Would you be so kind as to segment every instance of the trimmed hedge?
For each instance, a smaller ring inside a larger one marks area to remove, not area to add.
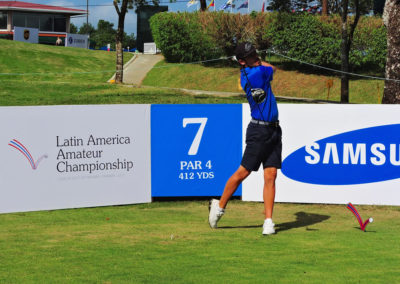
[[[187,62],[203,60],[233,55],[236,44],[243,41],[250,41],[256,45],[257,49],[262,50],[272,48],[277,52],[296,59],[323,66],[340,66],[340,44],[341,38],[340,31],[341,21],[338,15],[326,16],[320,16],[304,14],[264,13],[252,13],[248,15],[213,12],[178,13],[164,12],[153,16],[150,20],[153,37],[157,45],[162,51],[167,61],[172,62]],[[373,67],[383,71],[385,66],[387,49],[386,44],[386,29],[383,25],[381,18],[376,17],[364,16],[360,20],[356,29],[350,55],[350,63],[354,68],[365,67]]]

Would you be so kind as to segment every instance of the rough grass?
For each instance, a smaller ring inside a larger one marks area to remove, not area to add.
[[[238,67],[220,62],[213,64],[202,65],[198,64],[169,64],[163,61],[157,64],[148,74],[143,83],[145,85],[161,87],[169,87],[211,91],[234,92],[243,92],[238,86],[238,79],[240,75]],[[340,101],[340,79],[338,76],[322,74],[325,72],[312,71],[307,70],[307,72],[292,68],[275,57],[272,63],[278,67],[277,71],[272,82],[272,87],[273,91],[276,96],[314,99],[323,100]],[[359,79],[352,79],[350,82],[350,103],[368,103],[373,104],[380,103],[383,93],[384,82],[379,80]],[[327,84],[329,80],[332,80],[333,84],[329,92],[329,98]]]
[[[94,283],[285,283],[396,283],[400,276],[398,265],[400,258],[398,236],[400,232],[400,211],[399,207],[379,206],[356,206],[363,218],[374,217],[375,222],[367,226],[367,232],[361,231],[353,214],[343,205],[276,204],[275,211],[276,235],[261,236],[263,204],[259,203],[234,201],[229,204],[226,215],[219,221],[220,228],[215,230],[210,229],[207,222],[207,201],[181,201],[177,202],[157,202],[139,205],[7,214],[0,215],[0,282],[5,283]]]

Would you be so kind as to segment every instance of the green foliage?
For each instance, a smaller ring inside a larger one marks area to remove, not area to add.
[[[341,21],[339,15],[321,16],[305,14],[281,13],[253,13],[249,15],[234,14],[221,12],[210,12],[206,13],[160,13],[151,18],[151,26],[154,39],[162,51],[168,62],[185,62],[216,58],[220,55],[231,56],[238,42],[249,41],[256,45],[257,49],[262,50],[272,48],[277,52],[296,59],[319,65],[335,67],[340,66],[340,45],[341,41],[340,30]],[[350,53],[350,62],[353,68],[362,68],[370,66],[376,68],[378,72],[383,72],[386,60],[386,30],[380,18],[368,16],[363,16],[360,20],[355,32],[354,41]]]
[[[76,26],[72,23],[70,23],[70,33],[74,34],[78,33],[78,29],[77,26]]]
[[[291,10],[292,6],[292,4],[290,0],[272,0],[267,8],[267,10],[284,12],[288,12]]]
[[[131,49],[135,47],[136,47],[136,39],[133,33],[132,33],[129,35],[128,36],[125,32],[123,43],[122,42],[123,47],[129,47]]]
[[[79,34],[89,34],[90,38],[90,48],[97,48],[103,47],[110,43],[112,49],[115,49],[115,40],[117,31],[114,28],[114,24],[110,22],[100,19],[97,25],[97,29],[91,24],[86,25],[86,23],[81,26],[79,30]],[[124,32],[124,38],[122,42],[123,48],[130,46],[130,49],[136,47],[136,39],[133,33],[128,35]]]
[[[340,32],[340,20],[338,16],[325,17],[309,15],[289,14],[276,13],[272,15],[273,20],[271,25],[267,26],[265,30],[265,37],[270,39],[274,48],[279,52],[295,59],[319,65],[337,67],[340,65],[340,45],[341,41]],[[379,71],[383,71],[386,60],[386,28],[384,27],[380,18],[372,17],[362,17],[356,29],[352,45],[350,51],[350,63],[353,68],[359,68],[372,67]]]
[[[80,28],[79,30],[79,34],[89,34],[89,35],[91,38],[96,31],[96,29],[92,24],[88,23],[89,24],[84,23]]]
[[[297,14],[275,13],[272,15],[273,19],[273,23],[265,28],[265,37],[271,39],[274,49],[290,57],[307,62],[320,65],[334,65],[340,63],[340,34],[330,25],[324,22],[319,21],[319,17],[303,14]]]
[[[172,62],[189,62],[203,60],[218,57],[221,53],[216,46],[216,45],[208,35],[202,31],[199,19],[199,13],[164,13],[158,13],[150,18],[150,24],[154,40],[157,45],[163,52],[163,54],[167,61]]]
[[[115,43],[116,31],[114,28],[114,24],[104,20],[99,20],[96,31],[92,38],[96,43],[96,48],[98,48],[108,45],[106,44],[111,44],[111,48],[115,49]]]
[[[379,26],[375,26],[371,25],[371,21],[366,21],[366,18],[362,18],[359,24],[360,25],[356,31],[354,37],[353,44],[352,48],[350,52],[350,61],[351,65],[359,67],[364,67],[374,68],[379,70],[383,70],[385,66],[386,59],[387,53],[387,41],[386,43],[387,34],[386,27],[382,24]]]

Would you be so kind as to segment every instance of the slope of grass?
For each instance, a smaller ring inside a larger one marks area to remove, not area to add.
[[[198,64],[169,64],[163,61],[155,66],[148,74],[143,83],[150,86],[182,88],[212,91],[242,92],[238,85],[238,79],[240,75],[238,66],[231,66],[221,63],[209,64],[206,66]],[[278,67],[277,71],[272,82],[272,87],[273,91],[276,96],[329,100],[336,101],[340,101],[340,78],[336,76],[320,75],[308,72],[307,73],[296,70],[287,70],[280,60],[275,59],[272,63]],[[379,103],[382,97],[384,82],[380,80],[357,79],[350,81],[350,103]],[[328,95],[327,82],[332,79],[333,84]]]
[[[398,207],[378,206],[356,206],[363,218],[374,217],[375,222],[369,225],[366,232],[361,231],[353,214],[343,205],[276,204],[275,211],[276,235],[262,237],[263,204],[233,201],[228,206],[226,214],[219,223],[220,229],[210,230],[207,220],[207,201],[157,202],[139,205],[5,214],[0,215],[0,282],[5,283],[226,283],[396,283],[400,278],[400,246],[397,238],[400,233],[400,211]]]
[[[113,75],[115,68],[115,53],[109,52],[41,45],[4,40],[0,40],[0,79],[0,106],[46,105],[83,104],[122,104],[151,103],[237,103],[244,102],[243,98],[238,97],[228,98],[223,98],[202,95],[194,96],[188,95],[178,91],[154,89],[131,88],[119,85],[108,84],[107,80]],[[125,62],[131,58],[132,54],[125,53],[124,58]]]

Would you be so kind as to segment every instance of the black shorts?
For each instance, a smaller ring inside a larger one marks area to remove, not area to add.
[[[241,165],[249,171],[257,171],[262,163],[264,169],[268,167],[273,167],[279,169],[281,168],[282,160],[281,162],[282,142],[281,138],[282,136],[282,131],[280,126],[269,126],[252,123],[250,122],[247,128],[246,135],[246,148],[242,160]]]

